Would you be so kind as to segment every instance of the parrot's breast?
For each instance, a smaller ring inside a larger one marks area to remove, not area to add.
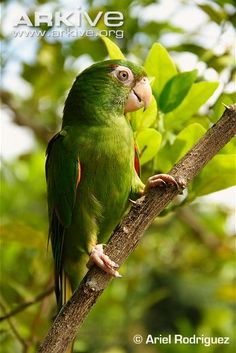
[[[80,247],[80,250],[88,251],[97,243],[103,243],[107,241],[115,227],[120,222],[122,217],[128,206],[129,195],[131,190],[132,177],[134,172],[134,150],[133,133],[128,123],[125,119],[121,119],[115,125],[111,126],[90,127],[79,134],[77,138],[78,151],[81,171],[80,181],[77,188],[76,202],[74,208],[72,224],[70,228],[74,238],[76,237],[75,246]]]

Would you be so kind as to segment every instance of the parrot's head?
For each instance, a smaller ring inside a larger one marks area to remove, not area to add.
[[[127,95],[124,107],[124,112],[132,112],[144,107],[145,110],[151,102],[152,92],[149,81],[145,72],[143,68],[128,61],[114,61],[114,60],[107,64],[111,70],[109,74],[112,77],[114,86],[118,85],[124,89],[124,91],[128,92],[128,97]]]
[[[127,112],[132,112],[142,108],[146,109],[150,103],[152,96],[152,92],[148,78],[143,67],[128,61],[122,60],[108,60],[94,64],[82,72],[76,79],[69,94],[65,105],[64,114],[64,119],[72,113],[78,116],[78,112],[82,113],[84,120],[90,119],[97,114],[106,113],[114,113],[123,114]]]

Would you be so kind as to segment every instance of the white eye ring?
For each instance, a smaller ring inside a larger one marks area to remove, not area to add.
[[[117,77],[119,80],[123,82],[128,80],[129,78],[129,74],[126,70],[122,70],[117,73]]]
[[[132,72],[128,67],[120,65],[118,65],[111,73],[112,77],[113,76],[121,82],[126,86],[130,86],[132,83],[134,79],[133,73]]]

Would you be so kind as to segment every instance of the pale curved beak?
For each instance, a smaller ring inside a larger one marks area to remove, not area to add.
[[[129,94],[125,108],[125,113],[128,112],[132,112],[144,107],[144,111],[148,107],[151,101],[152,96],[152,92],[151,88],[150,83],[147,77],[143,77],[140,81],[138,81]]]

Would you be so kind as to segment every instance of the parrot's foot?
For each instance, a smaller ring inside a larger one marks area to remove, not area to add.
[[[117,278],[122,277],[116,269],[120,266],[117,264],[108,257],[110,256],[105,255],[103,251],[103,245],[101,244],[97,244],[93,249],[91,253],[90,254],[90,258],[87,264],[88,269],[89,268],[94,264],[96,264],[96,265],[107,273]]]
[[[144,195],[150,188],[159,187],[166,187],[167,184],[170,184],[175,185],[178,190],[180,189],[180,188],[177,182],[171,175],[165,174],[157,174],[155,175],[154,175],[149,178],[144,190]]]

